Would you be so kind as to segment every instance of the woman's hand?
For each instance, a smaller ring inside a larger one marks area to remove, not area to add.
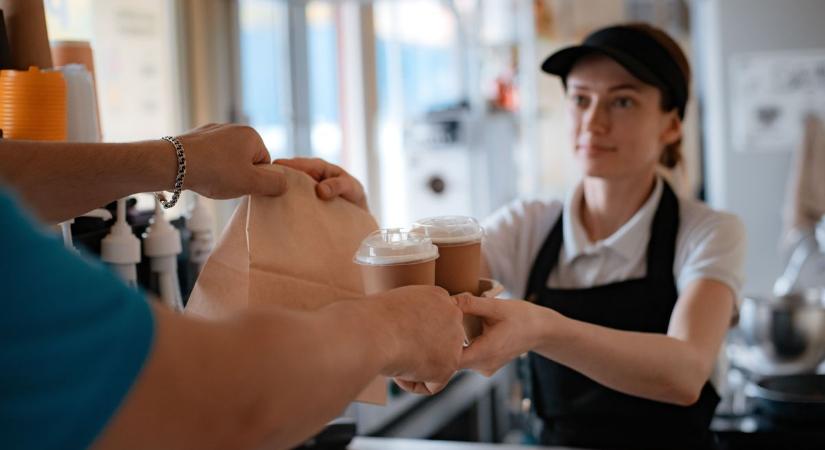
[[[457,296],[459,308],[466,314],[476,315],[483,320],[483,333],[474,340],[470,346],[464,349],[460,365],[462,369],[472,369],[486,376],[490,376],[513,359],[530,350],[538,344],[540,327],[553,327],[552,322],[548,322],[546,318],[558,313],[522,300],[506,300],[485,298],[464,295]]]
[[[278,159],[274,163],[305,172],[318,182],[316,193],[322,200],[329,200],[339,196],[369,212],[366,196],[361,183],[342,168],[319,158],[295,158],[291,159]]]

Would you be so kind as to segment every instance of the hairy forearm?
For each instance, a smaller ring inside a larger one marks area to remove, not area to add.
[[[326,423],[337,416],[380,372],[388,356],[383,345],[389,344],[378,328],[383,320],[372,315],[369,308],[360,308],[359,302],[346,301],[327,308],[307,322],[307,326],[289,331],[277,331],[264,324],[266,334],[275,349],[284,353],[269,360],[270,369],[282,378],[282,389],[274,390],[265,402],[259,430],[266,434],[265,443],[274,448],[290,448],[318,430]],[[270,377],[265,375],[260,382],[269,383]],[[288,343],[289,348],[283,349],[284,343]]]
[[[99,440],[97,448],[257,448],[264,444],[269,448],[287,448],[319,429],[342,410],[381,370],[384,355],[378,350],[379,336],[363,324],[375,322],[368,309],[352,305],[340,304],[312,314],[267,310],[249,312],[228,321],[205,322],[174,316],[164,311],[157,311],[156,343],[151,356],[121,411]]]
[[[34,210],[42,220],[53,223],[74,217],[104,205],[118,198],[139,192],[149,192],[171,188],[174,183],[176,165],[173,150],[169,144],[160,140],[118,144],[106,143],[76,143],[0,140],[0,180],[16,191],[27,205]]]
[[[544,326],[533,351],[569,367],[608,387],[631,395],[669,403],[685,405],[694,403],[711,370],[699,351],[686,342],[663,334],[622,331],[566,318],[550,310],[543,310],[545,324],[553,326]]]

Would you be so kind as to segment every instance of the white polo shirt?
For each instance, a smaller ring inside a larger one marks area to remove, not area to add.
[[[642,207],[630,220],[608,238],[595,242],[590,241],[580,221],[579,207],[583,193],[581,183],[568,195],[563,203],[557,200],[543,201],[517,201],[500,209],[484,221],[485,235],[483,253],[493,278],[501,282],[509,293],[516,298],[523,296],[534,260],[562,210],[564,241],[558,263],[551,273],[547,282],[549,288],[586,288],[645,276],[647,244],[649,240],[651,224],[663,191],[663,180],[658,176],[654,190]],[[693,281],[702,278],[717,280],[729,286],[738,302],[743,282],[743,271],[746,243],[744,226],[735,215],[713,210],[700,201],[679,197],[680,224],[677,237],[673,273],[680,293]]]

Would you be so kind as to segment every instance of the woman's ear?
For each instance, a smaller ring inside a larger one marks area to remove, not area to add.
[[[662,146],[668,146],[677,142],[682,138],[683,131],[682,120],[675,109],[674,109],[664,114],[662,124],[660,137]]]

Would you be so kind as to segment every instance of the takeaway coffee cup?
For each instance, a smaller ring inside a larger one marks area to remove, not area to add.
[[[361,270],[365,293],[369,295],[408,285],[435,285],[435,264],[439,254],[438,249],[428,237],[413,233],[408,230],[395,228],[378,230],[372,233],[364,239],[356,253],[354,261],[361,266]]]
[[[483,235],[483,229],[474,218],[462,216],[441,216],[418,220],[412,227],[413,232],[430,238],[434,244],[438,247],[439,255],[435,265],[435,284],[445,289],[452,295],[468,292],[474,295],[481,295],[480,276],[481,242]],[[465,314],[463,319],[467,345],[481,333],[481,320],[476,316]]]
[[[462,216],[439,216],[420,220],[414,223],[412,228],[413,232],[429,238],[438,247],[439,257],[435,265],[435,284],[446,289],[452,296],[467,291],[474,295],[479,295],[480,262],[481,254],[481,242],[483,235],[483,229],[474,218]]]

